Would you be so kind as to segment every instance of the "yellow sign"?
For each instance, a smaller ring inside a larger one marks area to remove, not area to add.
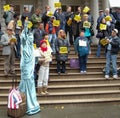
[[[10,42],[14,42],[15,43],[17,41],[16,38],[12,38],[11,40],[10,38]]]
[[[105,19],[107,21],[111,21],[113,19],[109,16],[106,16]]]
[[[36,48],[36,44],[34,42],[33,46],[35,50]]]
[[[9,11],[10,9],[10,5],[4,5],[3,7],[4,11]]]
[[[107,29],[107,25],[106,24],[102,24],[101,22],[100,26],[100,30],[106,30]]]
[[[67,23],[69,27],[72,23],[72,19],[69,19],[67,22]]]
[[[76,21],[80,21],[81,19],[80,15],[75,15],[74,20]]]
[[[22,21],[20,20],[17,21],[17,26],[22,27]]]
[[[33,25],[31,21],[29,21],[28,24],[28,28],[30,29]]]
[[[90,11],[90,9],[87,5],[83,10],[84,13],[86,13]]]
[[[90,28],[91,27],[91,23],[87,21],[86,20],[83,24],[83,27],[86,28]]]
[[[108,44],[108,43],[107,39],[104,38],[100,40],[100,44],[104,46]]]
[[[53,26],[57,26],[56,27],[60,26],[60,20],[53,20]]]
[[[47,13],[48,18],[49,17],[53,16],[53,12],[49,11]]]
[[[61,2],[56,2],[55,4],[54,2],[54,7],[57,8],[61,8]]]
[[[60,54],[64,54],[68,53],[68,51],[67,47],[60,47]]]

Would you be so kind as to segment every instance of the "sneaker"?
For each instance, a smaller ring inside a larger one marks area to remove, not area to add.
[[[85,73],[83,72],[85,71],[80,71],[81,74]]]
[[[84,71],[82,72],[86,74],[87,72],[88,71]]]
[[[105,79],[109,79],[109,75],[105,75]]]
[[[62,74],[60,73],[62,72],[58,72],[58,75]]]
[[[118,75],[113,75],[113,79],[118,79]]]

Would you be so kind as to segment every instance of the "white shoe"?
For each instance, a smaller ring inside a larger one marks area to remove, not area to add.
[[[118,75],[113,75],[113,79],[118,79]]]
[[[87,72],[88,71],[84,71],[82,72],[86,74]]]
[[[109,79],[109,75],[105,75],[105,79]]]
[[[83,72],[85,71],[80,71],[81,74],[85,73]]]

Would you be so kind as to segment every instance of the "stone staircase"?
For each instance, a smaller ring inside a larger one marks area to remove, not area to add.
[[[92,53],[88,58],[87,74],[84,75],[80,74],[79,69],[74,69],[70,68],[69,60],[68,61],[66,65],[67,65],[67,73],[65,74],[58,75],[56,72],[56,63],[54,58],[53,61],[51,65],[50,66],[50,74],[48,90],[49,91],[49,95],[37,95],[38,100],[41,105],[41,106],[54,105],[66,105],[71,104],[78,105],[84,104],[107,103],[116,103],[120,102],[120,79],[116,80],[114,80],[113,81],[112,76],[110,80],[106,80],[104,79],[104,75],[102,71],[102,70],[105,65],[105,61],[104,52],[102,49],[101,57],[99,58],[96,57],[95,54],[97,48],[96,46],[92,46]],[[12,78],[11,76],[5,77],[3,71],[3,64],[4,60],[0,50],[0,106],[6,106],[7,104],[7,98],[9,90],[11,87]],[[20,81],[20,73],[19,62],[20,61],[16,60],[16,69],[18,81],[18,84]],[[71,47],[71,51],[69,57],[69,59],[74,58],[77,58],[77,55],[75,55],[73,47]],[[118,64],[120,61],[120,55],[119,53]]]

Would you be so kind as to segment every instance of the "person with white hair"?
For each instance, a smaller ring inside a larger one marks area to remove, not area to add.
[[[111,35],[112,31],[115,27],[115,23],[116,21],[114,17],[110,12],[110,10],[111,9],[107,8],[105,10],[104,18],[105,17],[108,28],[109,35]]]

